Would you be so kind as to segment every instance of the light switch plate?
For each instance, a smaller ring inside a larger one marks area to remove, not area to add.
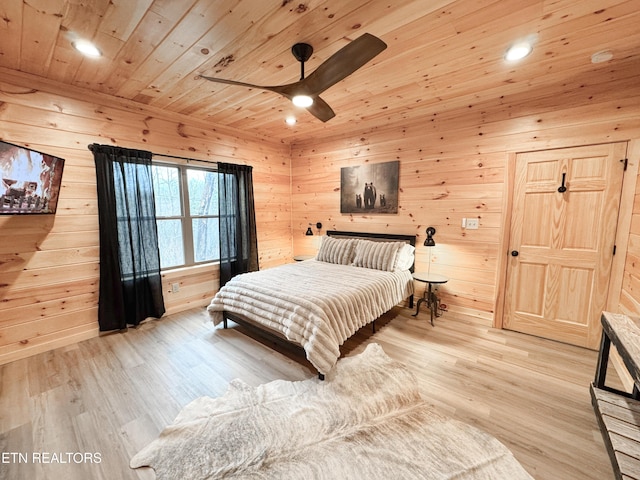
[[[466,221],[466,229],[478,229],[479,227],[479,220],[476,218],[467,218]]]

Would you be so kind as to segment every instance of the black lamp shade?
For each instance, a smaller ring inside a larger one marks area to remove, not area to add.
[[[426,230],[427,238],[425,239],[424,246],[428,247],[432,247],[435,246],[435,242],[432,236],[436,233],[436,229],[433,227],[428,227]]]
[[[307,236],[312,236],[313,234],[311,227],[309,226],[305,234]]]

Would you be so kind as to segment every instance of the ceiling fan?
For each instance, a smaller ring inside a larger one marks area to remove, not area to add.
[[[347,77],[383,51],[387,46],[383,41],[373,35],[366,33],[361,36],[336,52],[307,77],[304,76],[304,63],[311,57],[313,50],[311,45],[304,43],[296,43],[291,49],[294,56],[301,64],[301,77],[299,81],[285,85],[275,86],[263,86],[201,75],[201,78],[214,82],[260,89],[277,93],[291,100],[295,105],[306,108],[313,115],[324,123],[336,115],[331,108],[319,95],[332,86]]]

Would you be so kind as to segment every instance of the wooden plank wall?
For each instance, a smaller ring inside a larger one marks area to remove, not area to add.
[[[86,147],[92,143],[110,144],[191,158],[253,165],[261,268],[291,260],[292,255],[290,218],[290,151],[289,146],[250,134],[221,129],[149,108],[142,111],[139,106],[124,102],[116,105],[104,96],[69,87],[57,88],[42,83],[35,77],[0,71],[0,139],[62,157],[66,159],[58,212],[55,216],[0,216],[0,364],[97,335],[97,314],[99,267],[98,223],[95,170],[92,153]],[[164,272],[163,280],[167,313],[207,304],[218,287],[217,265]],[[180,283],[180,292],[171,293],[171,283]]]
[[[318,238],[303,236],[308,223],[322,222],[325,229],[405,233],[418,235],[416,269],[425,271],[429,266],[428,248],[422,246],[426,227],[433,226],[437,229],[431,260],[431,271],[447,275],[451,280],[439,290],[443,301],[449,309],[478,316],[488,323],[493,321],[499,281],[499,256],[508,254],[508,246],[500,252],[505,197],[508,191],[506,166],[509,153],[601,143],[640,138],[640,92],[630,80],[620,79],[621,88],[617,90],[606,84],[589,84],[587,78],[563,84],[563,95],[540,89],[538,101],[511,96],[443,111],[400,128],[379,128],[354,135],[328,138],[320,144],[300,142],[292,146],[292,195],[294,254],[314,253],[318,245]],[[340,167],[383,162],[400,160],[400,209],[397,215],[339,214]],[[633,287],[636,309],[640,303],[640,197],[637,196],[630,248],[637,257],[632,263],[637,276],[633,280],[629,273],[625,291],[628,295]],[[478,218],[480,225],[478,230],[464,230],[460,221],[466,217]],[[415,286],[422,293],[423,283]]]
[[[620,299],[620,312],[636,317],[640,315],[640,180],[636,185],[632,214],[630,231],[628,236],[627,257],[622,282],[622,291]],[[631,143],[629,151],[629,158],[636,159],[640,157],[640,141],[636,141]]]

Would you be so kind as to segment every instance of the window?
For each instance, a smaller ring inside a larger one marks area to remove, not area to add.
[[[218,225],[219,221],[218,204],[218,176],[216,170],[180,165],[173,165],[154,163],[152,168],[161,264],[161,269],[194,265],[219,260],[219,252]]]

